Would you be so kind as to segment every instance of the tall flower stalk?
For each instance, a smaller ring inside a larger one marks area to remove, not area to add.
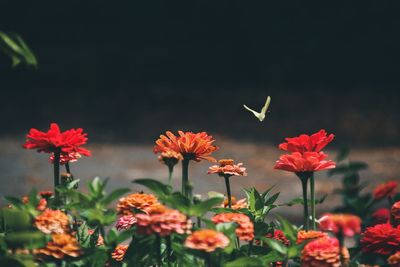
[[[316,213],[315,204],[316,206],[315,199],[315,182],[314,173],[311,173],[310,178],[310,188],[311,206],[311,220],[312,220],[311,224],[312,230],[316,230]]]
[[[308,202],[308,177],[301,174],[298,174],[298,175],[301,181],[302,186],[303,202],[303,226],[306,231],[310,230],[309,229],[309,221]]]
[[[191,196],[190,195],[190,191],[189,178],[188,169],[189,171],[189,164],[190,160],[184,158],[182,161],[182,188],[181,190],[183,195],[187,197]]]

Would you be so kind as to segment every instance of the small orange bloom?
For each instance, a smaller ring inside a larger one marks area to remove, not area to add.
[[[297,239],[296,243],[299,244],[300,244],[307,240],[314,239],[323,238],[328,237],[328,234],[320,231],[316,231],[310,230],[308,231],[300,230],[297,235]]]
[[[224,177],[227,176],[247,176],[246,169],[245,167],[242,167],[243,163],[234,164],[234,161],[230,159],[229,160],[223,159],[219,161],[219,165],[214,165],[210,167],[209,166],[208,174],[217,174]]]
[[[247,215],[239,213],[222,213],[215,215],[212,219],[212,221],[216,224],[221,223],[234,222],[238,224],[238,226],[236,229],[236,234],[239,238],[241,240],[246,241],[250,241],[254,239],[254,226],[250,219]]]
[[[150,194],[138,193],[134,193],[120,199],[117,205],[117,210],[119,214],[124,215],[131,215],[133,214],[133,210],[136,209],[146,212],[152,205],[157,204],[159,203],[157,198],[154,195]]]
[[[232,209],[237,210],[243,209],[248,207],[247,199],[245,198],[238,200],[237,201],[235,197],[231,197],[232,205]],[[228,208],[228,200],[229,199],[225,198],[223,204],[222,202],[221,207],[226,208]]]
[[[376,200],[379,200],[384,198],[393,197],[396,193],[398,183],[395,181],[390,181],[376,186],[373,192],[373,195]]]
[[[219,248],[223,249],[229,245],[229,239],[222,233],[209,229],[202,229],[196,231],[189,235],[185,241],[184,245],[189,248],[198,250],[202,250],[210,253],[214,251]]]
[[[336,234],[342,233],[344,236],[351,237],[361,232],[361,220],[358,216],[350,214],[335,214],[327,213],[321,218],[319,228],[325,231],[330,231]]]
[[[336,167],[335,162],[329,160],[325,160],[328,156],[322,152],[306,152],[302,153],[298,152],[293,152],[292,154],[288,154],[282,155],[276,163],[274,168],[291,172],[299,173],[306,172],[312,172],[324,170],[331,169]]]
[[[303,249],[301,256],[301,266],[304,267],[316,266],[333,267],[341,267],[340,256],[339,241],[335,238],[328,237],[326,238],[320,238],[312,241],[307,244]],[[347,262],[349,261],[349,253],[346,248],[342,248],[341,254],[344,261]]]
[[[47,209],[35,218],[35,226],[41,231],[46,234],[60,234],[65,233],[69,231],[69,223],[68,216],[60,210],[55,210]]]
[[[136,225],[138,234],[144,234],[146,235],[157,234],[161,236],[166,236],[170,235],[174,233],[182,234],[189,233],[192,225],[189,219],[183,214],[176,210],[173,210],[161,205],[155,205],[153,209],[150,209],[148,214],[135,214],[136,221]]]
[[[112,253],[111,255],[114,260],[119,262],[123,260],[127,250],[129,246],[127,245],[118,245]]]
[[[65,234],[52,234],[52,241],[48,242],[47,246],[44,248],[38,249],[34,252],[37,254],[42,254],[53,257],[57,259],[62,259],[66,256],[77,257],[81,254],[79,244],[77,240],[73,236],[63,233]]]
[[[392,223],[396,226],[400,225],[400,201],[397,202],[392,205],[391,209],[391,213]]]
[[[182,155],[184,159],[199,161],[203,159],[210,161],[215,162],[215,159],[210,155],[219,148],[213,145],[215,141],[212,136],[209,136],[206,132],[202,132],[198,133],[178,131],[178,136],[176,136],[171,132],[167,130],[166,135],[160,135],[160,139],[156,140],[156,144],[153,150],[155,154],[169,151],[173,151]]]
[[[160,156],[158,156],[158,160],[168,166],[172,166],[176,165],[179,161],[183,159],[182,155],[181,154],[171,150],[169,150],[165,152],[161,152]]]
[[[398,251],[398,252],[392,255],[388,258],[388,264],[389,264],[393,267],[400,267],[400,251]]]

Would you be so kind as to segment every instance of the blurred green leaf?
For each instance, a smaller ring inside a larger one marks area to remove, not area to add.
[[[1,209],[0,210],[0,229],[2,232],[9,231],[16,231],[27,230],[32,228],[32,219],[30,215],[25,211],[18,210],[10,208],[3,208]]]
[[[229,262],[224,265],[226,267],[264,267],[263,261],[257,258],[249,257],[242,257],[230,262]]]
[[[287,251],[287,249],[285,245],[279,241],[278,241],[274,239],[264,237],[260,237],[260,239],[268,245],[271,249],[276,251],[283,255],[286,255]]]
[[[156,194],[160,196],[170,195],[172,192],[172,187],[168,185],[162,183],[158,181],[153,179],[144,178],[142,179],[136,179],[131,182],[136,183],[144,186],[149,189]]]
[[[35,56],[31,50],[27,45],[23,39],[18,34],[12,33],[7,34],[1,31],[0,32],[0,49],[11,58],[12,62],[12,66],[14,67],[22,63],[23,63],[29,66],[37,67],[37,60]]]
[[[113,191],[101,200],[100,203],[105,206],[108,205],[115,200],[116,200],[125,194],[131,191],[127,188],[121,188]]]
[[[12,232],[5,235],[5,241],[7,245],[7,247],[12,248],[19,248],[34,249],[46,246],[47,242],[47,238],[46,235],[41,232],[37,231],[27,231],[21,232],[23,231],[19,232]]]
[[[193,216],[201,217],[202,216],[206,213],[213,207],[219,205],[223,202],[224,198],[218,197],[213,197],[215,198],[210,198],[197,204],[193,205],[190,209],[190,215]]]

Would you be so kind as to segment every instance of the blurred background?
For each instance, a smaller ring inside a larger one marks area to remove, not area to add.
[[[399,179],[400,151],[399,73],[400,68],[398,4],[393,1],[382,1],[378,3],[354,2],[320,2],[309,5],[296,1],[149,1],[78,1],[59,2],[49,1],[19,1],[3,0],[0,4],[1,18],[0,31],[20,33],[38,59],[38,68],[22,65],[12,68],[10,57],[0,52],[0,85],[2,102],[0,106],[0,168],[1,194],[25,194],[32,185],[42,189],[51,188],[51,171],[46,156],[20,148],[30,127],[46,130],[51,122],[58,122],[63,129],[82,127],[89,133],[89,147],[94,155],[71,166],[76,176],[86,181],[94,176],[111,177],[110,187],[131,186],[130,179],[141,177],[166,178],[166,168],[158,163],[151,146],[158,135],[168,130],[206,131],[215,136],[221,148],[216,157],[231,157],[248,166],[249,179],[237,179],[234,192],[240,196],[240,187],[256,186],[262,190],[277,183],[276,191],[282,191],[282,202],[301,194],[297,179],[291,174],[273,170],[274,162],[280,156],[277,146],[285,137],[314,132],[322,128],[337,135],[328,151],[333,159],[340,147],[351,147],[351,160],[365,161],[371,166],[361,177],[372,186],[381,181]],[[205,194],[209,190],[224,190],[223,180],[205,174],[210,163],[194,163],[191,170],[197,193]],[[269,94],[273,99],[266,120],[261,123],[241,106],[245,104],[259,110]],[[317,189],[319,195],[333,192],[341,183],[339,179],[321,174]],[[325,208],[336,203],[339,199],[334,194],[327,199]],[[179,170],[177,170],[176,188],[179,184]]]

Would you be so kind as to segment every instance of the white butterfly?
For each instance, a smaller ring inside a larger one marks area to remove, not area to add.
[[[255,111],[251,109],[245,105],[243,105],[245,109],[246,109],[254,114],[261,122],[265,119],[267,111],[271,101],[271,97],[269,95],[266,100],[265,104],[262,108],[260,113]]]

